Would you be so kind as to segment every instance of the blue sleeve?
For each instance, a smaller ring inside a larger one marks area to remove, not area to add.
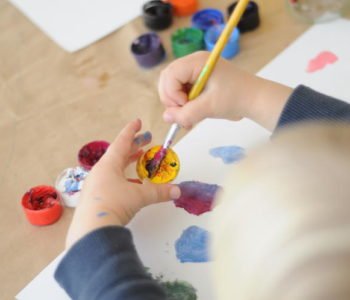
[[[289,98],[283,110],[277,125],[277,130],[287,125],[299,122],[308,121],[345,121],[350,122],[350,104],[317,92],[305,86],[299,85],[293,92]]]
[[[98,229],[88,234],[71,247],[60,263],[55,273],[55,279],[73,300],[120,300],[162,300],[166,299],[165,293],[158,283],[150,277],[147,273],[138,256],[132,241],[131,233],[128,229],[121,227],[111,226]]]

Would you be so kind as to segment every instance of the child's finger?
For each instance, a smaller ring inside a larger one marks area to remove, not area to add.
[[[148,144],[152,141],[152,135],[150,131],[147,131],[142,134],[137,135],[134,139],[133,142],[133,144],[131,148],[131,154],[135,153],[136,152],[142,147]]]
[[[200,73],[206,58],[209,55],[205,52],[200,52],[179,59],[170,64],[162,73],[160,78],[159,85],[159,92],[161,100],[166,106],[181,106],[186,104],[188,98],[186,91],[182,88],[187,84],[193,84],[198,77]]]
[[[189,129],[197,123],[210,115],[210,109],[211,109],[209,105],[204,105],[203,102],[205,101],[205,97],[202,93],[195,101],[191,101],[182,107],[171,107],[167,108],[163,114],[163,118],[165,122],[170,123],[176,123],[187,129]]]
[[[141,120],[137,119],[137,120],[131,122],[127,124],[116,138],[109,147],[106,153],[103,157],[104,159],[108,159],[112,160],[112,164],[122,169],[124,169],[128,163],[131,151],[133,146],[133,142],[136,134],[142,128]]]
[[[128,164],[130,164],[138,160],[140,156],[142,156],[144,152],[142,149],[140,149],[135,153],[134,153],[129,157]]]
[[[181,192],[180,188],[176,185],[168,184],[154,184],[148,181],[149,180],[144,180],[144,184],[139,186],[144,196],[143,199],[147,202],[143,204],[145,205],[145,206],[153,203],[164,202],[169,200],[173,200],[177,199],[181,196]]]

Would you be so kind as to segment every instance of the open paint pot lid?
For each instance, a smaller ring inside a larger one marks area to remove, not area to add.
[[[153,177],[150,177],[149,163],[154,159],[156,155],[163,147],[159,145],[151,148],[147,151],[139,158],[136,166],[136,170],[139,177],[142,181],[146,178],[152,182],[157,184],[162,183],[166,183],[171,181],[175,179],[178,174],[180,167],[180,163],[179,158],[175,152],[171,149],[166,149],[166,155],[162,160],[158,170]]]
[[[241,33],[242,33],[256,29],[259,25],[260,24],[259,9],[257,3],[253,1],[249,1],[249,2],[237,26]],[[230,17],[232,13],[237,5],[237,1],[233,3],[227,8],[228,17]]]
[[[204,31],[207,31],[211,26],[220,24],[224,24],[224,17],[223,13],[219,10],[215,9],[204,9],[195,13],[192,17],[192,27],[200,29]]]
[[[147,33],[140,36],[133,41],[131,47],[131,51],[139,65],[145,68],[150,68],[155,66],[162,62],[165,57],[165,50],[162,44],[159,36],[155,33]]]
[[[57,190],[53,187],[44,185],[33,187],[23,195],[21,202],[24,212],[29,222],[34,225],[40,226],[49,225],[55,223],[61,216],[63,211],[63,207],[61,204],[61,199],[59,194]]]
[[[198,8],[198,1],[196,0],[169,0],[169,1],[172,5],[174,10],[174,14],[178,16],[186,16],[195,13]]]
[[[144,4],[143,9],[143,17],[145,25],[149,28],[153,30],[160,30],[168,28],[172,23],[173,15],[172,8],[171,4],[158,0],[154,0],[148,2]]]
[[[231,59],[232,58],[239,53],[239,43],[240,35],[239,31],[236,27],[232,33],[223,50],[221,54],[222,57],[227,59]],[[216,25],[211,27],[205,34],[205,41],[206,49],[211,52],[214,48],[216,43],[225,27],[225,26],[226,25],[222,24],[220,25]]]
[[[91,170],[91,169],[99,160],[104,154],[107,150],[110,144],[108,142],[104,141],[93,141],[83,146],[79,151],[78,156],[78,160],[80,165],[87,170]]]
[[[173,53],[176,58],[182,57],[197,51],[204,49],[204,34],[202,30],[195,28],[181,28],[174,32],[171,37]]]
[[[63,204],[68,207],[76,207],[78,204],[82,187],[83,184],[89,172],[84,168],[79,166],[72,168],[68,168],[62,171],[57,178],[55,182],[55,188],[59,191],[63,201]]]

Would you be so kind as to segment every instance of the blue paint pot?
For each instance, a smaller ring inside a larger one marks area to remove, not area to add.
[[[239,44],[240,34],[239,29],[235,28],[231,35],[231,36],[228,42],[221,55],[222,57],[226,59],[230,59],[237,55],[238,54],[240,49]],[[225,26],[224,24],[220,25],[216,25],[209,28],[209,29],[205,34],[205,35],[204,39],[206,48],[208,51],[212,51],[216,43],[219,38],[222,31],[224,30]]]
[[[215,9],[204,9],[195,13],[192,17],[192,27],[206,31],[211,27],[215,25],[216,25],[224,24],[224,17],[223,13],[219,10]]]

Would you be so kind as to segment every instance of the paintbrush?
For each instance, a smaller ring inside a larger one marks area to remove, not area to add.
[[[214,69],[215,66],[234,29],[237,25],[247,6],[250,0],[239,0],[239,1],[231,15],[215,46],[195,83],[192,87],[189,94],[188,100],[190,101],[195,99],[201,93]],[[180,128],[180,125],[176,124],[173,124],[170,129],[167,135],[164,143],[160,149],[151,160],[146,163],[146,168],[149,174],[149,178],[153,178],[157,172],[161,164],[167,153],[167,150],[171,145],[175,138],[176,134]]]

